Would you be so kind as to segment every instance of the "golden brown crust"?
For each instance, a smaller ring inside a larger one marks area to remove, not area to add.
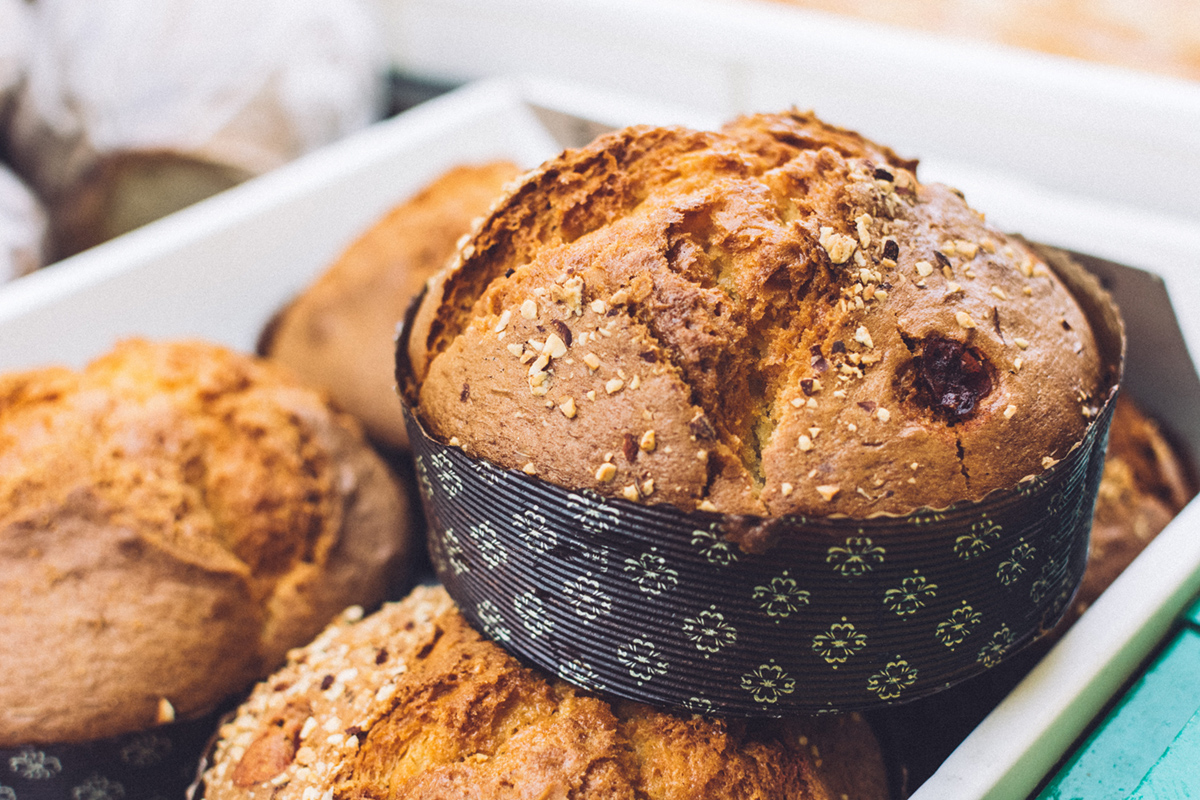
[[[756,726],[666,714],[636,703],[611,703],[526,668],[470,628],[441,588],[420,587],[405,600],[358,622],[358,615],[346,615],[309,646],[293,654],[288,665],[257,688],[233,721],[222,727],[212,766],[205,775],[205,794],[213,800],[302,799],[306,797],[373,798],[624,798],[647,800],[694,798],[880,798],[887,795],[880,753],[868,726],[855,714]]]
[[[472,222],[485,213],[506,184],[519,174],[517,166],[505,161],[479,165],[461,165],[446,172],[389,213],[349,247],[328,270],[309,287],[273,322],[273,328],[265,339],[264,354],[285,364],[312,384],[328,392],[341,407],[359,417],[371,438],[395,447],[407,447],[407,436],[394,388],[394,328],[427,279],[446,264],[460,238],[468,232]]]
[[[1026,245],[991,228],[950,188],[916,182],[914,162],[805,113],[740,118],[717,134],[670,128],[627,128],[549,162],[512,192],[436,279],[414,323],[409,352],[418,382],[419,413],[435,435],[508,468],[526,468],[555,483],[619,496],[734,513],[867,515],[978,498],[1041,471],[1078,441],[1098,400],[1101,361],[1085,316],[1056,277]],[[654,448],[632,448],[650,432]]]
[[[7,677],[0,684],[0,744],[75,741],[145,729],[159,721],[164,698],[181,718],[202,714],[282,662],[287,649],[308,640],[347,604],[379,602],[409,544],[405,501],[384,464],[368,449],[354,420],[331,412],[320,397],[274,366],[203,343],[128,341],[79,372],[54,368],[0,377],[0,653]]]

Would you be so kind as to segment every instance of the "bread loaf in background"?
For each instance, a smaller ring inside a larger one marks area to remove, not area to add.
[[[358,425],[279,367],[207,343],[130,340],[79,371],[51,368],[0,376],[0,664],[0,746],[87,740],[143,730],[176,715],[180,720],[209,712],[281,664],[288,649],[306,643],[348,604],[377,604],[401,574],[410,543],[406,501],[382,462],[366,444]]]
[[[795,800],[887,798],[886,775],[878,746],[868,725],[857,715],[830,715],[811,718],[750,723],[673,715],[631,702],[612,703],[527,668],[470,628],[442,588],[419,587],[406,599],[360,621],[356,612],[342,617],[309,646],[293,654],[287,666],[260,684],[221,732],[212,762],[204,777],[205,796],[211,800],[296,799],[315,796],[474,799],[517,798],[645,798],[649,800],[784,798]]]
[[[284,163],[370,123],[383,113],[387,59],[373,7],[362,0],[261,0],[257,2],[174,0],[152,3],[123,0],[99,4],[84,0],[40,0],[30,6],[31,32],[26,79],[16,95],[7,141],[12,163],[50,208],[55,235],[55,258],[70,255]]]
[[[796,111],[739,118],[718,132],[636,127],[605,135],[583,149],[567,151],[526,176],[465,244],[454,264],[436,277],[414,323],[407,353],[413,367],[418,414],[435,436],[506,468],[524,469],[554,483],[634,500],[741,514],[896,514],[980,497],[1040,473],[1077,442],[1102,401],[1100,357],[1088,321],[1070,293],[1030,247],[988,225],[952,188],[917,182],[914,163],[860,136]]]
[[[277,315],[260,339],[260,353],[285,364],[312,384],[326,390],[339,406],[360,418],[372,440],[393,448],[407,447],[407,436],[394,385],[394,338],[396,325],[430,276],[447,264],[459,239],[469,232],[472,222],[486,213],[505,185],[519,174],[516,165],[498,161],[476,165],[461,165],[446,171],[392,210],[355,241],[326,272]]]

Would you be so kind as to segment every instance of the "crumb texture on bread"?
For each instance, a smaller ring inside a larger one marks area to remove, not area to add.
[[[130,340],[80,371],[52,368],[0,376],[0,658],[6,670],[0,685],[0,744],[75,741],[145,729],[161,721],[164,699],[181,719],[206,712],[283,662],[287,649],[308,641],[349,602],[378,603],[407,545],[406,502],[384,464],[367,446],[354,420],[331,411],[321,396],[272,365],[205,343]]]
[[[637,500],[752,514],[900,513],[982,496],[1040,472],[1076,444],[1099,403],[1100,359],[1088,321],[1066,288],[1029,246],[991,227],[953,189],[916,180],[916,163],[808,114],[793,112],[740,118],[718,132],[639,127],[614,132],[546,163],[510,193],[438,277],[414,321],[408,354],[414,370],[419,414],[434,435],[502,466],[526,470],[555,483]]]
[[[462,164],[441,174],[412,197],[394,208],[358,239],[320,277],[281,312],[262,341],[264,354],[285,364],[309,382],[327,391],[337,404],[360,419],[372,439],[394,447],[408,446],[402,413],[396,399],[393,362],[395,327],[426,281],[450,259],[459,240],[468,233],[473,222],[486,213],[505,185],[520,173],[515,165],[504,160],[475,165]]]
[[[751,725],[664,713],[636,703],[612,703],[527,668],[470,628],[441,587],[420,587],[406,599],[362,620],[357,612],[345,615],[309,646],[292,654],[286,667],[259,685],[232,721],[222,727],[212,764],[205,776],[205,795],[213,800],[265,798],[479,798],[625,798],[643,800],[698,798],[881,798],[887,795],[881,756],[869,727],[857,714]]]

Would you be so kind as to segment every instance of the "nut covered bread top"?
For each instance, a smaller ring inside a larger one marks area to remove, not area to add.
[[[291,654],[287,666],[258,686],[231,721],[222,727],[211,766],[204,776],[205,796],[214,800],[300,800],[328,797],[495,800],[499,798],[643,798],[650,800],[773,798],[796,800],[870,799],[887,797],[883,760],[869,725],[858,715],[828,715],[795,721],[751,724],[668,714],[632,702],[614,704],[527,668],[469,627],[442,588],[419,587],[406,599],[365,618],[353,608],[308,646]]]
[[[198,341],[155,343],[135,340],[123,343],[81,371],[49,368],[0,376],[0,658],[6,676],[0,683],[0,746],[77,741],[118,735],[207,713],[282,663],[288,649],[308,641],[349,603],[379,603],[408,545],[409,528],[404,497],[383,462],[369,449],[356,423],[276,366]]]
[[[917,181],[915,164],[860,136],[796,112],[739,118],[718,132],[642,127],[620,130],[545,163],[499,204],[432,286],[413,323],[408,349],[419,416],[432,434],[504,467],[521,469],[561,485],[652,503],[758,515],[900,513],[982,497],[1044,470],[1077,443],[1099,404],[1100,357],[1085,315],[1058,278],[1028,245],[993,228],[951,188]]]

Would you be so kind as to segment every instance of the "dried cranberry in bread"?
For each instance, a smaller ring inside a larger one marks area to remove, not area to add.
[[[414,322],[409,344],[420,417],[434,435],[505,467],[522,469],[559,484],[632,499],[733,513],[871,515],[976,499],[1041,471],[1077,443],[1099,403],[1101,363],[1087,319],[1067,289],[1026,244],[991,227],[950,187],[917,182],[914,163],[858,135],[795,112],[739,118],[719,132],[640,127],[618,131],[546,163],[503,200],[434,283]]]
[[[463,165],[450,169],[395,208],[355,241],[324,273],[273,320],[259,344],[263,354],[285,364],[311,384],[326,390],[339,406],[357,416],[372,439],[396,447],[408,446],[403,416],[396,399],[393,363],[395,326],[428,278],[444,266],[454,253],[457,242],[500,195],[504,185],[519,174],[517,167],[505,161],[478,165]]]
[[[257,687],[232,721],[222,727],[211,766],[203,778],[208,800],[298,800],[325,797],[493,800],[497,798],[712,798],[866,799],[887,797],[883,760],[870,728],[858,715],[833,715],[758,724],[671,715],[634,703],[612,703],[527,668],[468,626],[442,588],[420,587],[404,600],[360,621],[361,613],[347,613],[308,646],[292,654],[288,665]]]
[[[142,730],[176,715],[182,719],[206,713],[282,663],[288,649],[307,642],[349,603],[379,603],[409,543],[405,499],[351,417],[331,411],[321,397],[276,366],[204,343],[128,341],[78,372],[59,367],[0,376],[0,664],[0,746],[88,740]]]

